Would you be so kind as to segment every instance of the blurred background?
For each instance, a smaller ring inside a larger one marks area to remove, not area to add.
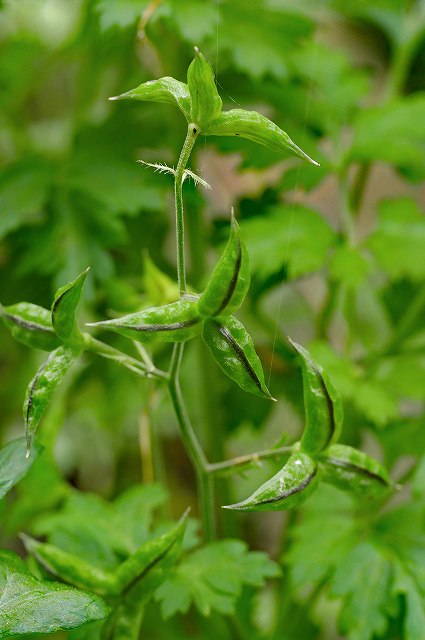
[[[191,417],[211,462],[297,440],[303,425],[302,381],[286,336],[304,344],[327,371],[344,399],[345,419],[342,442],[359,447],[386,463],[395,479],[408,487],[397,500],[410,505],[412,485],[417,506],[424,504],[425,401],[425,3],[421,0],[150,0],[2,0],[0,14],[0,301],[4,306],[25,300],[49,308],[56,289],[90,266],[80,322],[97,321],[176,299],[172,178],[140,165],[135,160],[176,164],[187,126],[181,113],[169,105],[107,100],[148,80],[169,75],[183,81],[196,44],[212,64],[224,108],[254,109],[269,117],[322,166],[314,167],[238,138],[200,138],[189,166],[211,184],[211,191],[185,183],[189,286],[201,292],[227,236],[231,206],[235,209],[250,256],[252,287],[239,315],[255,341],[276,405],[246,395],[222,374],[198,339],[188,344],[183,370],[183,389]],[[167,512],[176,518],[189,503],[197,513],[194,475],[181,444],[165,390],[134,378],[129,371],[87,355],[61,385],[42,424],[43,462],[0,505],[2,546],[16,547],[16,532],[31,528],[41,514],[59,507],[69,482],[75,488],[111,499],[138,482],[160,481],[171,494]],[[335,630],[336,604],[321,597],[336,565],[324,562],[336,542],[304,566],[304,545],[315,544],[310,530],[297,529],[297,514],[261,517],[219,516],[222,536],[244,536],[252,548],[264,549],[288,565],[285,581],[294,581],[288,606],[294,621],[292,631],[270,626],[276,609],[270,603],[263,633],[290,640],[313,638],[422,638],[402,634],[403,616],[395,614],[383,632],[377,624],[368,635],[338,635]],[[27,385],[45,356],[13,341],[7,330],[0,331],[0,438],[2,445],[23,433],[21,409]],[[217,505],[241,499],[278,468],[270,462],[247,476],[217,483]],[[325,527],[323,494],[305,517],[312,528]],[[306,592],[313,612],[307,628],[295,622]],[[155,363],[166,368],[170,352],[164,346],[154,350]],[[123,338],[98,335],[129,353],[135,353]],[[409,537],[420,537],[425,532],[423,515],[419,516]]]

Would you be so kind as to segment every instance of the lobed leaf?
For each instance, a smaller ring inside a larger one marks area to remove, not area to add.
[[[11,332],[13,337],[19,342],[31,347],[48,351],[56,349],[61,343],[54,331],[51,320],[51,315],[49,311],[40,306],[25,302],[21,302],[10,306],[4,307],[0,305],[0,315],[6,326]]]
[[[230,315],[239,308],[249,288],[250,281],[248,255],[245,246],[240,237],[239,226],[232,212],[231,231],[228,243],[212,274],[205,290],[198,301],[198,308],[201,315],[209,317],[225,315]]]
[[[51,310],[53,327],[57,335],[65,344],[78,345],[83,341],[82,335],[76,324],[76,311],[87,274],[89,270],[88,268],[73,281],[65,285],[57,290]]]
[[[201,330],[201,321],[197,306],[197,298],[190,296],[186,296],[179,301],[158,307],[152,308],[116,319],[94,323],[88,323],[88,326],[96,326],[113,331],[131,339],[144,343],[157,342],[172,342],[185,341],[199,334]]]
[[[257,112],[238,109],[233,109],[222,113],[203,130],[203,135],[232,136],[238,136],[249,139],[259,144],[264,145],[273,150],[279,152],[289,152],[315,165],[319,164],[311,158],[294,143],[286,132],[285,132],[269,119]]]
[[[25,438],[20,438],[10,442],[0,450],[0,499],[2,499],[27,473],[38,456],[41,451],[41,446],[35,446],[32,451],[30,456],[25,456]]]
[[[268,558],[264,552],[249,552],[246,544],[239,540],[222,540],[207,545],[195,550],[184,558],[173,570],[157,590],[155,597],[160,603],[163,618],[168,618],[178,612],[186,613],[193,602],[203,616],[209,616],[213,610],[226,615],[234,613],[237,601],[245,584],[255,588],[261,587],[267,578],[275,577],[280,574],[279,566]]]
[[[27,448],[27,456],[31,448],[34,435],[55,390],[72,364],[81,352],[74,348],[62,346],[50,353],[48,358],[42,365],[33,379],[28,386],[23,409],[26,428]]]
[[[214,358],[226,375],[236,382],[242,389],[264,398],[265,397],[274,400],[266,386],[261,362],[256,352],[252,339],[242,324],[232,316],[222,321],[205,319],[202,326],[202,337],[205,343],[209,348]]]
[[[80,626],[90,621],[102,619],[107,615],[107,608],[103,601],[97,596],[53,582],[35,580],[22,560],[14,553],[10,551],[0,550],[0,639],[19,634],[48,633]]]
[[[254,492],[250,497],[243,501],[232,505],[225,506],[224,508],[245,511],[273,511],[294,508],[306,500],[318,486],[317,465],[313,459],[305,453],[297,452],[292,455],[281,470]]]
[[[308,453],[316,453],[322,451],[339,438],[343,417],[343,410],[342,403],[336,391],[321,367],[314,362],[307,350],[288,338],[291,344],[300,356],[303,379],[305,415],[305,425],[301,441],[301,449]]]

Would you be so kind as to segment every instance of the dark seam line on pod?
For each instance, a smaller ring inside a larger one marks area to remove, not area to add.
[[[40,368],[35,377],[29,393],[28,395],[28,399],[26,415],[26,423],[28,426],[29,418],[29,413],[31,408],[33,404],[33,396],[34,390],[38,381],[40,377],[44,372],[53,355],[54,352],[51,352],[45,362]]]
[[[219,308],[213,315],[219,315],[221,311],[223,311],[229,303],[234,292],[237,284],[241,265],[242,257],[242,252],[240,239],[238,237],[238,251],[237,258],[233,275],[227,292]]]
[[[219,324],[215,322],[218,330],[225,339],[236,353],[238,356],[244,368],[253,381],[263,394],[264,392],[261,383],[252,367],[246,357],[242,349],[233,338],[228,330],[224,326]]]
[[[62,293],[55,301],[52,308],[52,319],[54,318],[59,304],[66,295],[70,290],[71,289],[68,289]]]
[[[259,502],[260,505],[265,504],[276,502],[284,499],[290,496],[300,492],[309,485],[316,475],[318,469],[315,469],[313,473],[312,473],[304,480],[297,486],[290,489],[275,497]]]
[[[46,327],[42,325],[28,321],[22,319],[17,316],[4,313],[4,317],[15,323],[17,325],[21,327],[29,330],[49,333],[54,334],[53,328]]]
[[[148,325],[131,325],[131,326],[123,324],[118,326],[125,329],[129,330],[133,330],[139,332],[154,332],[169,331],[181,329],[193,326],[199,322],[198,318],[186,321],[183,322],[165,325],[156,324]]]
[[[173,540],[167,548],[156,558],[148,564],[142,572],[138,575],[123,589],[122,594],[126,594],[137,582],[145,576],[147,572],[151,570],[156,565],[166,556],[176,543],[176,540]]]
[[[324,381],[319,371],[314,367],[317,373],[326,401],[328,411],[330,426],[330,432],[328,437],[326,441],[325,448],[329,445],[331,441],[335,431],[335,426],[334,409],[333,404],[328,392]]]
[[[384,485],[389,487],[389,483],[383,478],[377,474],[354,464],[337,458],[329,457],[325,460],[335,466],[344,468],[366,476],[370,478],[378,481]]]

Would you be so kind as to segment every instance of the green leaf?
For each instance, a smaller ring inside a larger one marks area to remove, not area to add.
[[[300,357],[302,370],[304,395],[305,419],[305,425],[301,441],[301,449],[308,453],[316,453],[323,450],[333,442],[338,440],[341,430],[343,418],[343,406],[339,396],[320,365],[313,361],[310,354],[305,348],[287,338]]]
[[[248,255],[245,246],[240,237],[239,226],[232,212],[231,231],[228,243],[212,274],[205,290],[199,299],[198,306],[200,314],[209,317],[225,315],[230,315],[240,307],[249,288],[250,281]]]
[[[2,170],[2,175],[0,179],[0,209],[2,213],[0,224],[0,238],[4,237],[9,233],[22,226],[38,220],[48,197],[48,190],[51,177],[51,168],[40,158],[21,161]]]
[[[191,122],[190,108],[190,93],[187,85],[171,77],[164,77],[157,80],[153,80],[142,84],[135,88],[117,96],[111,97],[110,100],[134,99],[134,100],[158,102],[171,104],[178,107],[184,114],[188,122]]]
[[[102,29],[108,29],[115,26],[125,28],[130,26],[140,19],[146,7],[150,2],[147,0],[97,0],[96,5],[96,9],[100,16],[100,24]]]
[[[160,342],[170,342],[185,341],[199,334],[201,330],[201,321],[197,306],[197,297],[187,295],[179,301],[158,307],[153,308],[111,320],[92,323],[88,323],[88,326],[95,326],[118,333],[132,339],[143,343]]]
[[[335,240],[335,235],[329,225],[317,212],[302,206],[295,205],[277,205],[267,210],[265,214],[241,223],[241,227],[250,258],[251,273],[264,280],[277,273],[285,266],[288,270],[288,277],[292,279],[321,268],[326,260],[328,250]]]
[[[322,464],[322,476],[323,480],[339,488],[352,493],[363,499],[379,498],[389,493],[393,486],[386,470],[383,466],[363,452],[348,446],[337,444],[328,448],[319,458]]]
[[[211,122],[202,132],[204,135],[227,136],[238,136],[249,139],[257,143],[265,146],[277,152],[291,153],[315,165],[319,164],[311,158],[294,143],[286,132],[281,129],[273,122],[258,112],[239,109],[233,109],[222,113],[218,118]]]
[[[233,0],[220,5],[219,45],[221,50],[220,55],[220,61],[225,58],[233,63],[234,68],[251,78],[258,80],[265,76],[271,75],[280,80],[288,75],[291,53],[294,49],[298,50],[298,42],[308,37],[314,27],[310,17],[301,16],[300,3],[296,3],[295,10],[287,7],[287,3],[276,2],[272,3],[261,0],[251,3],[244,0]]]
[[[31,467],[41,450],[40,446],[34,447],[29,458],[25,454],[25,438],[20,438],[10,442],[0,450],[0,499],[4,497],[10,490],[14,486],[25,476]]]
[[[350,290],[356,289],[363,284],[371,269],[370,263],[358,248],[343,245],[336,248],[329,263],[329,272],[331,277],[337,281],[342,283],[347,286]]]
[[[379,265],[394,279],[408,278],[414,281],[422,282],[425,276],[425,262],[423,258],[425,251],[425,218],[424,214],[413,200],[408,198],[401,198],[394,200],[386,201],[380,204],[378,225],[375,231],[367,240],[367,245],[374,255]]]
[[[78,356],[80,352],[74,348],[66,347],[60,347],[50,353],[48,358],[41,366],[33,379],[28,386],[23,409],[26,428],[27,448],[29,453],[31,448],[34,435],[55,390],[72,364]]]
[[[388,626],[388,619],[392,606],[392,600],[388,597],[391,583],[391,563],[378,548],[367,542],[362,542],[353,548],[346,557],[342,558],[332,581],[332,594],[343,597],[344,601],[339,618],[340,631],[351,640],[370,640],[377,635],[382,637]]]
[[[50,633],[58,630],[74,628],[93,620],[103,619],[107,614],[107,608],[101,599],[96,596],[52,582],[42,582],[35,579],[28,570],[25,564],[15,553],[2,550],[0,556],[0,639],[19,634]]]
[[[224,508],[245,511],[277,511],[296,507],[307,499],[318,486],[317,466],[313,459],[305,453],[297,452],[292,455],[281,470],[255,491],[252,495],[242,502],[224,507]]]
[[[218,117],[221,111],[222,105],[222,101],[219,95],[215,84],[213,71],[211,67],[197,47],[195,47],[195,57],[188,69],[187,82],[190,95],[191,112],[191,121],[199,126],[203,130],[208,123]]]
[[[0,315],[6,325],[11,332],[13,337],[19,342],[31,347],[49,351],[56,349],[61,344],[53,329],[50,312],[46,309],[30,303],[23,302],[17,304],[5,307],[0,305]]]
[[[425,108],[425,96],[417,94],[394,101],[386,105],[362,110],[354,124],[354,135],[352,147],[348,154],[347,161],[375,161],[380,160],[408,170],[414,178],[423,178],[425,174],[425,163],[423,149],[425,138],[425,122],[422,116]]]
[[[186,613],[193,602],[203,616],[209,616],[212,610],[227,616],[234,613],[237,600],[241,594],[243,585],[259,588],[263,585],[266,579],[278,576],[280,572],[278,565],[273,562],[262,552],[249,552],[245,543],[239,540],[221,540],[207,545],[194,551],[182,560],[158,589],[155,598],[160,602],[163,618],[169,618],[178,612]]]
[[[225,374],[233,380],[244,390],[264,398],[273,399],[266,386],[261,362],[257,354],[252,340],[245,328],[237,319],[232,316],[222,321],[214,320],[204,320],[202,327],[202,337],[214,358]]]
[[[78,346],[83,342],[83,337],[76,324],[76,310],[80,299],[86,276],[87,276],[89,269],[86,269],[73,281],[58,289],[55,295],[51,310],[53,327],[59,338],[66,344],[73,346]]]
[[[101,596],[113,595],[118,593],[118,582],[113,574],[91,564],[79,557],[69,553],[53,545],[46,543],[42,543],[29,536],[21,534],[26,550],[35,557],[44,568],[55,576],[74,586],[91,591]]]
[[[356,529],[356,521],[353,515],[354,504],[348,495],[331,487],[321,484],[319,489],[314,495],[301,509],[302,517],[297,520],[297,526],[291,528],[291,544],[281,559],[290,569],[291,582],[293,583],[296,595],[303,600],[306,594],[321,584],[328,583],[335,570],[358,539],[358,533]]]

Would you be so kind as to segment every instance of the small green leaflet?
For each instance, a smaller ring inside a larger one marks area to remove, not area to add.
[[[222,107],[222,101],[219,95],[215,84],[213,71],[211,67],[197,47],[195,47],[195,57],[188,69],[187,77],[190,96],[191,110],[191,121],[199,125],[202,131],[208,123],[216,118],[220,115]]]
[[[333,442],[338,440],[341,429],[343,417],[342,403],[336,391],[321,367],[313,361],[309,353],[305,348],[288,338],[291,344],[300,356],[303,380],[305,415],[305,425],[301,441],[301,450],[313,454],[323,450]]]
[[[203,132],[204,135],[225,136],[234,136],[246,138],[271,149],[277,152],[289,152],[319,167],[318,163],[309,156],[299,147],[294,143],[286,132],[281,129],[273,122],[258,112],[239,109],[234,109],[222,113],[217,119],[211,122]]]
[[[54,331],[51,320],[51,315],[49,311],[37,305],[25,302],[21,302],[10,306],[4,307],[0,305],[0,315],[6,326],[11,332],[14,339],[30,347],[50,351],[58,347],[61,343]]]
[[[108,613],[106,606],[102,600],[96,596],[53,582],[36,580],[29,571],[23,561],[14,553],[10,551],[0,550],[0,639],[20,634],[45,633],[52,633],[57,630],[74,628],[93,620],[103,619]]]
[[[129,91],[118,96],[111,97],[110,100],[133,99],[143,101],[149,101],[172,104],[180,109],[185,116],[188,122],[190,122],[190,93],[186,84],[171,77],[164,77],[157,80],[153,80],[142,84],[136,88]]]
[[[10,442],[0,450],[0,499],[4,497],[10,490],[14,486],[24,477],[41,451],[41,447],[37,445],[32,449],[30,457],[26,456],[25,438],[20,438]]]
[[[81,352],[77,349],[63,346],[58,348],[50,353],[47,359],[42,365],[33,379],[28,386],[23,409],[24,417],[26,428],[27,450],[27,455],[29,455],[34,435],[55,390],[72,364]]]
[[[57,335],[64,343],[73,346],[77,346],[82,343],[83,337],[76,324],[76,311],[87,274],[89,270],[88,268],[73,281],[63,286],[56,292],[52,308],[52,324]]]
[[[210,278],[209,282],[198,303],[198,308],[201,315],[209,317],[229,315],[235,312],[241,305],[249,288],[250,281],[248,256],[245,246],[240,237],[239,227],[232,210],[231,231],[228,243]]]
[[[129,338],[143,343],[160,342],[170,342],[185,341],[201,333],[201,320],[198,312],[197,297],[191,296],[186,296],[176,302],[127,315],[116,319],[94,323],[89,323],[88,326],[95,326],[116,332]]]
[[[298,452],[292,455],[281,470],[255,491],[252,495],[242,502],[227,506],[223,508],[245,511],[277,511],[296,507],[307,499],[318,486],[317,465],[313,459],[304,453]]]
[[[236,382],[242,389],[264,398],[264,397],[274,400],[266,386],[261,362],[257,354],[252,340],[245,328],[235,317],[231,316],[223,320],[204,320],[202,327],[202,337],[205,343],[209,348],[214,358],[226,375]]]
[[[267,578],[278,577],[281,569],[262,552],[249,552],[245,543],[239,540],[222,540],[197,549],[185,557],[171,572],[169,576],[157,590],[155,597],[160,603],[163,617],[168,618],[179,612],[186,613],[193,602],[203,616],[208,616],[213,611],[229,616],[235,611],[236,603],[244,585],[258,588],[262,586]]]

